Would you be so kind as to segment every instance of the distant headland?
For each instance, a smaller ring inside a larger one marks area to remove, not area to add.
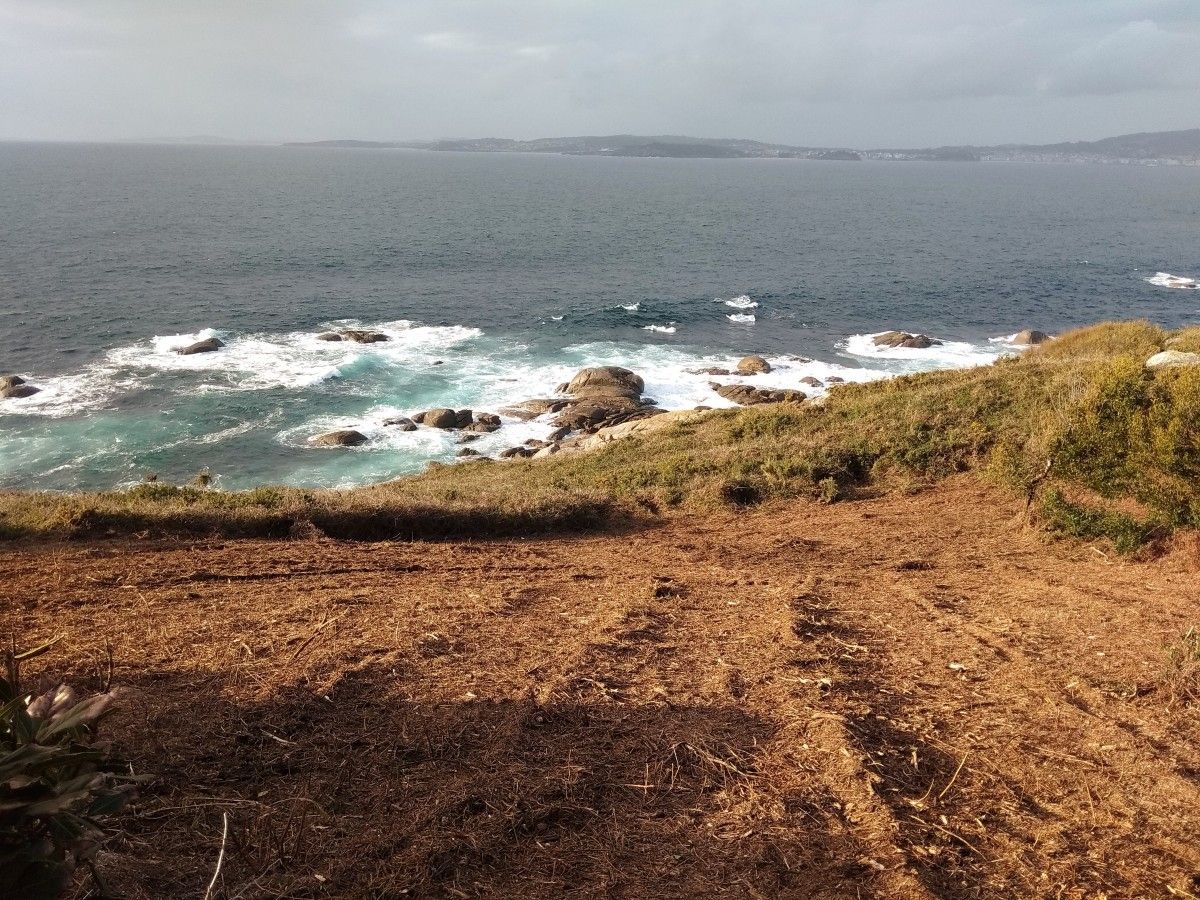
[[[385,142],[356,140],[331,140],[291,143],[286,146],[373,149],[416,149],[432,151],[551,153],[594,156],[737,159],[754,158],[784,158],[841,161],[882,160],[945,161],[971,162],[992,161],[1200,166],[1200,129],[1130,134],[1088,142],[1070,142],[1041,145],[1009,144],[989,146],[949,146],[914,149],[867,149],[844,147],[809,147],[760,142],[746,139],[699,138],[675,135],[648,136],[631,134],[545,138],[524,141],[502,138],[480,138],[426,141]]]

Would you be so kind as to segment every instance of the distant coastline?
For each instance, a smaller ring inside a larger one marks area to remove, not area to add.
[[[1090,142],[1071,142],[1042,145],[949,146],[911,149],[868,149],[845,147],[810,147],[768,143],[743,139],[717,139],[672,135],[619,135],[546,138],[524,141],[501,138],[479,138],[429,141],[401,141],[329,140],[289,143],[284,146],[319,148],[375,149],[413,149],[444,152],[539,153],[621,157],[742,159],[765,158],[840,161],[882,160],[972,162],[985,161],[1200,166],[1200,128],[1180,131],[1129,134]]]

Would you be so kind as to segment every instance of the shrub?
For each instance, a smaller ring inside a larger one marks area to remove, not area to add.
[[[106,746],[95,741],[98,724],[112,709],[113,693],[105,692],[79,700],[72,689],[62,684],[35,697],[20,687],[19,663],[45,651],[49,645],[21,654],[6,652],[7,677],[0,678],[0,896],[36,900],[58,898],[68,888],[77,865],[86,865],[99,880],[91,861],[105,832],[104,818],[120,810],[131,797],[137,778],[117,774],[121,765],[110,756]]]

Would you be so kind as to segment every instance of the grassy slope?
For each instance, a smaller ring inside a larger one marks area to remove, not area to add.
[[[824,404],[799,406],[787,404],[722,412],[647,437],[618,442],[599,452],[531,461],[433,466],[424,474],[377,486],[342,492],[270,488],[233,493],[148,484],[125,492],[65,495],[14,493],[0,495],[0,537],[150,531],[282,536],[308,524],[339,538],[432,537],[576,528],[653,517],[673,510],[801,496],[837,500],[868,491],[908,489],[957,471],[975,470],[1034,498],[1050,523],[1078,536],[1109,536],[1126,549],[1176,527],[1200,525],[1200,368],[1146,371],[1142,362],[1162,347],[1200,351],[1200,327],[1170,335],[1147,323],[1118,323],[1083,329],[1015,359],[973,370],[923,374],[835,390]]]

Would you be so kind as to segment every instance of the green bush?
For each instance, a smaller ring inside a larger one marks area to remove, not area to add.
[[[19,663],[47,650],[48,645],[23,654],[6,652],[7,677],[0,678],[0,896],[29,900],[51,900],[64,894],[78,865],[86,865],[96,874],[90,863],[105,833],[104,819],[126,805],[139,779],[118,773],[122,767],[96,739],[98,723],[112,710],[113,694],[106,692],[81,699],[64,684],[36,696],[26,693],[20,685]]]

